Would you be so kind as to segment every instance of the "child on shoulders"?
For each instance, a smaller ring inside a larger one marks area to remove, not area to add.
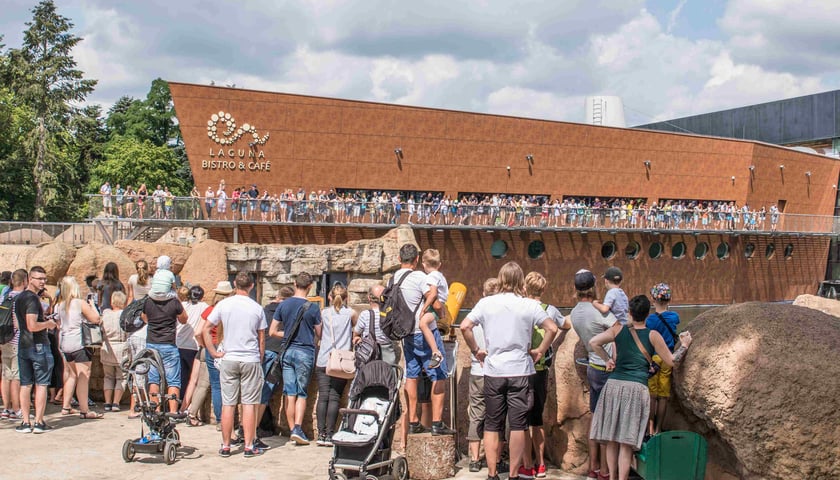
[[[626,325],[628,320],[629,302],[627,295],[620,286],[623,279],[623,275],[620,269],[616,267],[609,267],[603,276],[607,290],[603,303],[596,300],[592,300],[592,305],[600,312],[605,315],[610,312],[613,313],[618,320],[622,325]]]

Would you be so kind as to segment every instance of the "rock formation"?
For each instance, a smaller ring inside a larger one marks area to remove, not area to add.
[[[163,243],[149,243],[140,241],[124,240],[116,241],[114,246],[122,251],[133,262],[143,259],[149,262],[153,268],[157,258],[162,255],[168,255],[171,259],[171,269],[174,274],[179,274],[192,252],[191,248],[175,244]]]
[[[795,305],[814,309],[833,316],[840,317],[840,301],[813,295],[800,295],[794,300],[793,305]]]
[[[791,305],[758,303],[754,302],[718,308],[703,313],[687,325],[695,340],[683,363],[675,372],[675,423],[703,434],[709,442],[710,471],[717,478],[725,478],[724,471],[734,478],[761,479],[806,478],[815,480],[840,478],[840,456],[837,449],[840,442],[840,412],[836,407],[840,381],[829,373],[840,361],[840,319],[813,309]]]
[[[74,259],[67,270],[66,275],[73,275],[81,285],[85,278],[89,275],[101,276],[105,266],[109,262],[115,262],[118,267],[121,281],[126,284],[129,276],[135,272],[135,268],[133,262],[119,249],[110,245],[93,243],[84,246],[78,249]]]
[[[65,276],[69,268],[76,256],[76,249],[71,245],[60,241],[56,241],[41,245],[32,252],[28,259],[28,268],[37,265],[44,267],[47,273],[47,284],[57,284],[60,279]]]
[[[52,241],[54,238],[42,230],[23,228],[21,229],[0,233],[0,244],[13,245],[13,244],[22,245],[37,245],[43,243]]]
[[[225,244],[214,240],[207,240],[194,244],[191,248],[192,252],[180,272],[182,282],[201,285],[207,293],[220,281],[224,281],[228,279],[228,274]]]
[[[27,269],[28,265],[27,261],[29,256],[34,252],[34,247],[23,245],[12,245],[0,244],[0,270],[6,270],[13,271],[17,269]]]

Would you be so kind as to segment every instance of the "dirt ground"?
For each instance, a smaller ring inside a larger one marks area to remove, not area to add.
[[[327,469],[332,450],[315,446],[296,446],[285,437],[274,436],[263,440],[272,447],[261,457],[245,459],[235,447],[232,457],[223,458],[216,455],[222,438],[213,425],[198,427],[179,426],[183,446],[178,451],[178,458],[173,465],[165,465],[162,456],[137,455],[133,463],[124,463],[121,457],[121,446],[126,439],[139,437],[140,420],[127,418],[127,412],[109,413],[101,420],[82,420],[77,416],[60,416],[59,407],[50,405],[47,411],[47,423],[55,429],[42,435],[15,433],[16,422],[3,421],[0,425],[0,445],[4,446],[3,464],[0,478],[29,479],[85,479],[156,480],[189,478],[195,480],[217,478],[328,480]],[[466,461],[462,461],[456,479],[486,479],[487,470],[470,474],[466,469]],[[576,480],[583,477],[564,474],[556,470],[549,470],[548,479]]]

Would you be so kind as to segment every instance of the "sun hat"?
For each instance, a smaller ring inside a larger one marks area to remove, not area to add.
[[[234,292],[234,290],[230,282],[231,281],[221,281],[217,283],[217,287],[213,289],[213,292],[221,294],[230,294]]]
[[[651,295],[655,300],[662,301],[670,301],[672,292],[670,286],[666,283],[658,283],[651,288]]]

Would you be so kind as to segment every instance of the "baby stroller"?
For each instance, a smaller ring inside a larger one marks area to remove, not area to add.
[[[331,438],[334,445],[333,456],[329,464],[329,475],[331,480],[343,480],[356,477],[368,480],[374,480],[387,476],[396,480],[406,480],[408,476],[408,467],[406,459],[402,456],[391,459],[391,448],[396,422],[401,416],[399,394],[402,379],[402,369],[381,361],[372,361],[358,369],[349,393],[350,407],[341,410],[342,419],[340,431]]]
[[[150,394],[147,388],[148,374],[151,367],[156,368],[160,375],[160,392],[167,392],[163,363],[159,354],[156,350],[148,349],[142,349],[130,364],[127,370],[128,381],[132,390],[132,394],[141,413],[141,434],[139,438],[126,440],[122,448],[122,457],[125,462],[131,462],[137,452],[149,454],[163,454],[166,465],[173,464],[177,456],[177,449],[180,445],[180,437],[174,420],[179,414],[164,413],[157,411],[158,406],[169,400],[178,399],[164,394]]]

